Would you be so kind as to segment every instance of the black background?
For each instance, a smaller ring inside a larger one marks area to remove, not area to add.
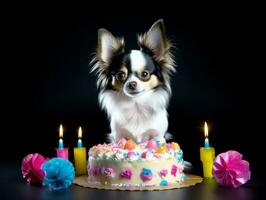
[[[245,159],[250,162],[252,174],[252,180],[258,180],[263,176],[262,157],[264,142],[262,138],[264,132],[262,119],[259,115],[262,109],[260,96],[263,92],[260,76],[257,66],[250,58],[254,50],[248,46],[255,36],[248,35],[251,30],[247,23],[247,18],[239,5],[236,9],[224,6],[222,2],[210,3],[173,5],[169,4],[160,8],[142,7],[137,4],[122,5],[115,11],[110,8],[108,12],[103,11],[100,6],[80,5],[62,2],[58,4],[19,5],[6,16],[7,34],[5,38],[5,52],[10,53],[6,58],[8,62],[3,66],[4,70],[1,74],[4,88],[2,116],[5,120],[2,126],[1,139],[1,162],[8,160],[19,162],[29,153],[37,152],[52,158],[55,154],[55,148],[58,144],[58,129],[61,122],[64,127],[64,144],[70,148],[70,156],[72,157],[72,149],[77,143],[77,127],[82,126],[84,134],[83,143],[88,147],[106,141],[106,135],[109,131],[109,123],[104,112],[100,110],[97,100],[96,79],[89,71],[89,63],[97,43],[97,29],[103,27],[107,29],[117,36],[124,36],[127,48],[137,49],[136,34],[145,32],[157,19],[164,18],[167,35],[175,42],[177,48],[176,52],[177,72],[172,78],[172,85],[173,95],[169,108],[169,130],[184,151],[184,157],[194,165],[194,174],[201,174],[202,170],[199,158],[199,149],[203,144],[204,140],[203,131],[203,124],[205,120],[209,123],[210,144],[215,147],[217,154],[229,150],[236,150],[242,153]],[[109,5],[104,5],[107,10]],[[94,14],[92,10],[99,14]]]

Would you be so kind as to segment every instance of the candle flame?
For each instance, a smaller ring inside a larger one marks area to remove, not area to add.
[[[59,137],[62,138],[63,136],[63,129],[62,124],[60,124],[59,133]]]
[[[208,127],[207,122],[205,122],[204,127],[204,134],[207,139],[208,136]]]
[[[78,137],[79,139],[82,138],[82,130],[80,126],[78,132]]]

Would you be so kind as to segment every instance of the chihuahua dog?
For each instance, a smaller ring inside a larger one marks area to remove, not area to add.
[[[150,139],[154,139],[165,142],[169,134],[167,133],[168,125],[168,121],[167,106],[171,95],[170,78],[171,74],[175,71],[175,63],[171,51],[172,44],[166,37],[163,21],[162,19],[154,23],[148,31],[142,35],[138,35],[137,42],[139,46],[139,50],[132,50],[128,52],[124,51],[125,43],[123,38],[114,37],[110,32],[105,29],[98,29],[98,46],[94,57],[91,62],[92,66],[91,71],[97,73],[97,86],[99,90],[99,102],[102,108],[106,111],[110,121],[111,132],[109,137],[112,142],[117,142],[120,138],[131,139],[138,143],[146,141]]]

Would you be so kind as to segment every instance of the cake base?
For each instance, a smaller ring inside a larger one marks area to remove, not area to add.
[[[120,190],[139,191],[146,191],[159,190],[163,190],[176,189],[186,187],[193,186],[197,184],[202,182],[203,178],[199,176],[189,174],[185,174],[188,178],[180,183],[178,184],[173,184],[165,186],[160,186],[136,187],[115,187],[108,185],[99,185],[88,183],[87,178],[88,180],[88,176],[87,175],[76,177],[73,183],[80,186],[85,187],[97,189],[112,190]]]

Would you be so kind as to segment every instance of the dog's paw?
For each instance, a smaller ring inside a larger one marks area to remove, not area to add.
[[[190,162],[186,161],[184,161],[184,173],[190,173],[192,171],[193,167],[193,166]]]
[[[166,141],[168,141],[172,139],[173,139],[173,135],[167,132],[168,133],[165,133],[164,137]]]
[[[112,133],[108,133],[106,134],[107,138],[106,136],[107,140],[107,143],[111,143],[115,142],[115,138],[113,134]]]

